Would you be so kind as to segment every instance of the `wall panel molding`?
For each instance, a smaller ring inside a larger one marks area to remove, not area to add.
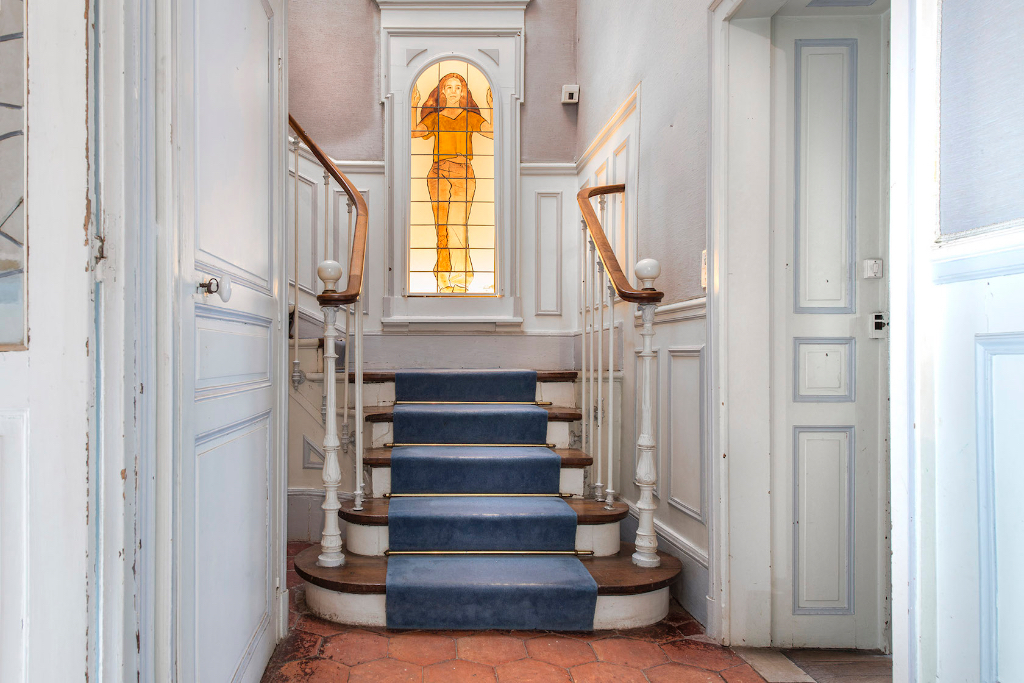
[[[704,391],[705,385],[705,367],[704,346],[668,347],[668,435],[666,452],[668,465],[668,481],[666,487],[668,504],[701,523],[706,525],[705,413]],[[678,465],[697,457],[696,469],[691,466],[686,471],[697,470],[697,487],[684,499],[680,497],[683,493],[676,488],[674,480]],[[696,363],[696,387],[690,377],[685,384],[677,384],[677,377],[674,370],[679,363]],[[676,440],[682,434],[686,442],[677,450]]]
[[[28,487],[28,411],[0,411],[0,679],[14,681],[27,680],[25,676],[28,654],[27,622],[28,612],[28,536],[29,532]]]
[[[535,271],[535,316],[562,316],[562,247],[563,243],[562,204],[562,193],[537,191],[535,195],[535,236],[536,252],[534,265]]]
[[[195,348],[205,348],[208,352],[195,355],[195,397],[198,402],[271,386],[272,351],[271,319],[218,306],[196,303],[195,308]],[[225,339],[225,335],[232,337],[234,345],[225,344],[226,353],[218,354],[215,348],[218,338]],[[238,341],[245,338],[248,353],[239,353]],[[248,358],[257,359],[257,364],[249,366],[245,363]]]

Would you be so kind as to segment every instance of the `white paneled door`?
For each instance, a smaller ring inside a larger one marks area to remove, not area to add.
[[[186,0],[178,3],[177,112],[179,227],[179,446],[176,544],[177,670],[179,680],[213,683],[259,681],[277,638],[276,618],[280,576],[279,531],[280,430],[284,428],[277,388],[282,385],[283,178],[281,168],[284,134],[280,84],[284,21],[280,0]],[[211,294],[198,290],[197,285],[217,278],[220,292]]]
[[[773,96],[774,138],[772,174],[773,237],[772,242],[772,645],[887,649],[888,600],[887,503],[888,422],[887,343],[883,329],[873,333],[875,314],[886,312],[887,293],[883,257],[887,252],[886,99],[883,16],[848,18],[776,17],[773,21]]]

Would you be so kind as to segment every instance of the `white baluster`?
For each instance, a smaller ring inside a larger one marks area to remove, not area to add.
[[[615,290],[609,279],[607,287],[608,303],[610,321],[609,327],[608,380],[608,406],[607,410],[608,438],[607,458],[608,466],[606,497],[606,510],[613,510],[615,492],[613,488],[613,483],[615,470],[614,457],[617,447],[614,436],[615,432],[614,426],[615,411],[614,376],[615,344]]]
[[[660,559],[657,553],[657,538],[654,526],[654,512],[657,508],[653,496],[657,475],[654,459],[655,440],[652,411],[653,362],[655,355],[653,348],[653,322],[657,303],[639,304],[643,325],[641,333],[643,340],[640,386],[641,396],[640,434],[637,442],[638,458],[635,483],[641,489],[637,506],[639,519],[635,542],[636,550],[632,557],[633,563],[643,567],[656,567],[660,565]],[[655,259],[643,259],[635,266],[635,273],[644,289],[653,289],[654,280],[660,275],[660,265]]]
[[[293,341],[294,355],[292,363],[292,369],[291,380],[294,388],[298,388],[305,380],[305,374],[300,370],[299,347],[299,285],[298,281],[299,271],[299,203],[298,199],[299,187],[299,140],[292,137],[292,147],[294,155],[294,180],[293,203],[294,212],[293,229],[294,253],[294,278]]]
[[[588,361],[587,355],[588,343],[587,327],[588,323],[588,301],[589,297],[587,288],[588,280],[588,266],[586,246],[587,234],[587,228],[585,218],[581,217],[582,240],[581,245],[582,258],[580,263],[582,284],[580,292],[581,312],[581,370],[580,374],[581,394],[580,404],[582,413],[581,420],[581,448],[586,454],[588,446],[587,442],[588,438],[587,423],[589,413],[588,404],[588,387],[587,383]],[[593,475],[593,470],[591,466],[591,482]]]
[[[324,314],[324,381],[326,388],[326,412],[324,446],[324,464],[322,473],[325,490],[325,498],[322,508],[324,512],[324,524],[318,565],[326,567],[336,567],[344,564],[338,512],[340,508],[338,493],[341,477],[338,455],[339,445],[336,414],[336,371],[335,360],[337,356],[335,343],[337,332],[335,324],[338,308],[325,306],[322,310]],[[341,278],[342,268],[336,261],[324,260],[318,268],[318,275],[324,281],[325,291],[334,291],[336,282]]]
[[[357,483],[354,497],[355,501],[354,510],[361,510],[364,497],[364,480],[363,465],[364,449],[363,378],[364,351],[362,300],[361,296],[352,306],[355,319],[355,388],[355,408],[354,412],[355,426],[356,472]]]
[[[600,482],[603,447],[603,428],[604,422],[603,407],[603,398],[604,394],[603,385],[603,337],[604,319],[603,296],[604,268],[602,260],[597,259],[595,282],[596,290],[594,294],[596,347],[596,401],[595,412],[596,444],[593,455],[594,461],[599,471],[598,480],[595,484],[595,498],[599,500],[604,497],[604,484]]]

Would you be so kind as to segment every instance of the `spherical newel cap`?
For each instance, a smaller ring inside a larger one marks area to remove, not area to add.
[[[651,258],[647,258],[639,261],[635,267],[635,274],[640,281],[642,289],[653,289],[654,280],[659,276],[661,271],[659,262]]]
[[[325,291],[335,291],[337,282],[342,278],[342,267],[338,262],[331,260],[325,260],[319,264],[317,271],[319,277],[324,283],[325,287]]]

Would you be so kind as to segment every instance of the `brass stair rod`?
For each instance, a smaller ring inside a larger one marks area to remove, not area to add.
[[[384,550],[384,556],[399,555],[541,555],[564,556],[592,556],[595,551],[587,550],[555,551],[535,550],[445,550],[398,551]]]
[[[505,444],[501,443],[493,444],[478,444],[456,443],[385,443],[382,448],[409,447],[417,446],[428,447],[519,447],[523,448],[532,447],[548,448],[553,449],[557,445],[548,443],[542,444]]]

